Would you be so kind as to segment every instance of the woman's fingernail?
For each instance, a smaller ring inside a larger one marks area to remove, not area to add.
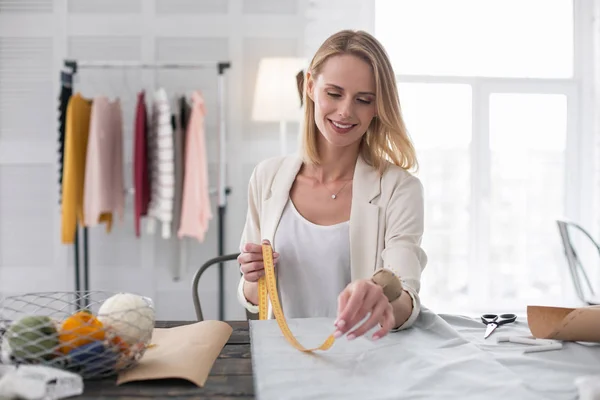
[[[375,341],[381,338],[379,335],[373,335],[372,339]]]
[[[333,335],[336,339],[342,336],[342,332],[338,330],[336,330]]]
[[[336,326],[340,328],[343,328],[345,325],[345,321],[343,320],[339,320],[341,321],[336,322]]]
[[[279,255],[280,254],[276,252],[274,253],[273,254],[274,257],[278,257]]]
[[[348,336],[347,334],[347,339],[350,340],[352,340],[356,338],[357,337],[353,334],[349,334]]]

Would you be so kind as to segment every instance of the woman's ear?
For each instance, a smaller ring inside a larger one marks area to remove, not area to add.
[[[309,70],[308,72],[307,70],[306,77],[306,93],[309,98],[314,102],[314,80],[312,75]]]

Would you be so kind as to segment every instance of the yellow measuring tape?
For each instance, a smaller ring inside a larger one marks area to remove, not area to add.
[[[268,302],[267,295],[270,298],[274,315],[281,330],[285,338],[297,349],[303,352],[312,352],[316,350],[328,350],[334,343],[335,339],[332,333],[319,347],[310,349],[303,347],[294,336],[288,326],[283,314],[278,296],[274,268],[272,249],[269,244],[262,244],[262,248],[265,276],[259,278],[259,320],[263,320],[267,319],[268,307]]]

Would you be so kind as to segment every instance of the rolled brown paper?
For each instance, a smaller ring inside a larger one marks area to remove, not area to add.
[[[600,306],[592,306],[576,308],[549,307],[547,306],[527,306],[527,313],[528,324],[531,332],[534,337],[542,339],[550,339],[567,341],[600,342]]]
[[[191,324],[168,328],[154,328],[152,339],[153,347],[146,350],[138,365],[119,374],[116,384],[120,385],[129,382],[168,379],[182,379],[192,382],[198,386],[203,387],[216,360],[232,333],[232,327],[224,321],[207,320]]]

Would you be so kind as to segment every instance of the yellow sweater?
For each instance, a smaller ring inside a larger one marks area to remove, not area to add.
[[[66,116],[63,177],[62,186],[62,243],[69,244],[74,242],[77,223],[83,226],[83,199],[86,161],[90,120],[92,105],[92,101],[84,98],[77,92],[70,99],[67,107]],[[110,231],[112,224],[112,213],[107,213],[100,216],[99,221],[107,223],[107,231]]]

